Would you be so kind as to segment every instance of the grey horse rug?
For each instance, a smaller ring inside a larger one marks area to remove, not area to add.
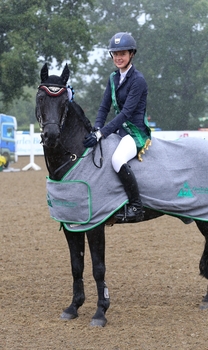
[[[152,145],[146,150],[141,162],[136,158],[130,161],[129,163],[136,176],[142,199],[144,206],[174,216],[197,219],[205,221],[208,221],[208,141],[197,138],[181,138],[175,141],[169,141],[152,138]],[[80,232],[92,229],[104,222],[110,217],[128,201],[126,194],[111,164],[111,157],[120,139],[118,135],[112,134],[107,139],[101,140],[102,154],[98,144],[93,157],[91,148],[86,150],[84,154],[61,180],[57,182],[47,178],[47,201],[51,217],[57,221],[63,224],[66,229],[73,232]],[[99,163],[102,155],[102,167],[96,167]]]

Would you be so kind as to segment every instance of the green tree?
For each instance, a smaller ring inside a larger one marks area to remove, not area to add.
[[[207,18],[208,5],[208,1],[201,1],[187,0],[179,1],[161,0],[156,2],[144,0],[143,9],[146,20],[142,28],[143,32],[141,44],[142,44],[142,66],[149,85],[149,94],[148,111],[152,116],[154,120],[166,130],[176,129],[176,130],[192,128],[198,126],[198,118],[204,116],[206,109],[206,102],[208,79],[208,59],[207,55],[208,45],[207,37],[208,31],[208,16]]]
[[[35,127],[38,132],[40,128],[37,121],[35,115],[35,105],[37,89],[25,87],[24,90],[24,95],[29,97],[28,98],[20,97],[20,99],[15,99],[12,104],[9,105],[7,109],[7,113],[6,114],[14,116],[17,118],[17,124],[18,130],[29,130],[29,124],[35,124]]]
[[[138,51],[134,59],[135,66],[143,73],[147,81],[149,89],[147,112],[160,127],[166,130],[195,129],[199,125],[198,118],[205,116],[207,101],[208,71],[208,43],[207,39],[208,29],[208,4],[207,0],[196,1],[192,0],[144,0],[139,4],[134,0],[121,3],[117,0],[112,1],[106,0],[96,1],[95,11],[91,15],[91,20],[94,30],[93,35],[98,47],[107,48],[108,43],[113,34],[120,31],[126,31],[132,33],[138,44]],[[110,72],[113,68],[112,63],[107,61],[105,52],[102,61],[95,61],[93,65],[89,65],[85,72],[90,76],[93,71],[97,71],[97,76],[93,76],[92,82],[85,85],[85,93],[77,97],[94,118],[97,110],[92,108],[98,105]]]
[[[75,1],[67,0],[2,0],[0,4],[0,100],[6,105],[12,102],[15,98],[19,98],[24,95],[24,86],[34,86],[37,82],[37,78],[39,71],[39,62],[52,62],[53,57],[57,60],[59,67],[65,59],[70,65],[71,72],[76,72],[79,63],[87,62],[87,54],[92,45],[91,33],[89,28],[88,13],[90,8],[93,4],[93,0],[79,0]]]

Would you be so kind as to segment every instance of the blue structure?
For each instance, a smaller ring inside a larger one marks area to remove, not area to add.
[[[0,155],[4,156],[7,160],[5,167],[9,167],[8,166],[10,162],[15,162],[17,161],[16,148],[16,138],[17,122],[15,117],[6,115],[4,114],[0,114]]]

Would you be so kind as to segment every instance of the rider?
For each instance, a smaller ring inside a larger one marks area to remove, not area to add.
[[[118,69],[110,77],[101,103],[98,111],[93,130],[85,139],[83,143],[85,147],[94,147],[101,137],[105,138],[112,133],[117,133],[122,137],[112,157],[112,165],[119,178],[123,185],[129,200],[129,204],[124,209],[120,210],[116,216],[119,221],[124,222],[129,222],[142,221],[144,216],[137,182],[134,174],[128,163],[128,161],[134,158],[141,149],[141,140],[150,137],[150,130],[146,121],[146,114],[147,85],[142,73],[135,69],[132,60],[137,51],[136,47],[136,43],[134,39],[129,33],[119,32],[111,38],[109,46],[109,52],[114,64]],[[113,104],[116,114],[114,118],[104,126],[108,114],[110,110],[111,104]]]

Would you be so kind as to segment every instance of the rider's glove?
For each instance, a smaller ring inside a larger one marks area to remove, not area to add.
[[[102,138],[102,134],[101,134],[100,130],[96,130],[98,131],[92,132],[87,136],[86,136],[84,141],[83,142],[83,143],[86,148],[95,146],[100,139]]]

